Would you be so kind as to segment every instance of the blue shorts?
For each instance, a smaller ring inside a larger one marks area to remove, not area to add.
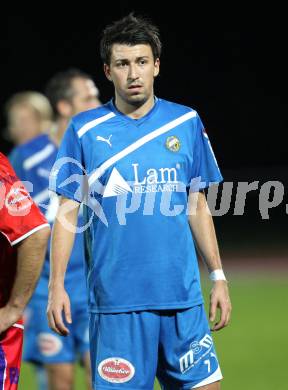
[[[124,389],[152,390],[156,375],[163,389],[186,389],[195,388],[223,379],[219,366],[203,304],[184,310],[174,310],[144,311],[114,314],[90,314],[90,348],[92,367],[92,379],[94,389]]]
[[[89,350],[89,340],[88,311],[87,304],[79,303],[71,304],[72,324],[70,325],[66,324],[70,331],[70,333],[67,337],[63,337],[55,333],[49,328],[46,313],[47,301],[43,299],[33,299],[28,306],[25,311],[24,319],[25,323],[24,341],[23,360],[40,364],[68,363],[72,363],[83,357]]]

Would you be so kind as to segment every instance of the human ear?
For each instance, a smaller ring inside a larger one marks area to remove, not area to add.
[[[104,67],[104,72],[106,76],[109,81],[112,81],[111,75],[110,73],[110,69],[109,64],[108,66],[105,62]]]
[[[155,61],[154,66],[154,77],[157,77],[159,73],[160,69],[160,60],[158,57]]]

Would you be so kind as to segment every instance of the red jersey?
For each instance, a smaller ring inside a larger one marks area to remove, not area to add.
[[[0,153],[0,307],[4,306],[9,299],[15,276],[17,264],[17,251],[14,246],[33,233],[49,225],[31,198],[21,181],[17,178],[15,173],[8,160],[4,155]]]

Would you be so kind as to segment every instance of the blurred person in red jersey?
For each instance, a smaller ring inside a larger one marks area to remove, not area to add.
[[[50,232],[50,227],[46,220],[32,200],[26,189],[16,176],[6,157],[0,153],[0,267],[1,271],[0,276],[0,388],[4,390],[13,390],[17,389],[19,379],[24,327],[22,318],[22,314],[33,292],[44,262],[44,257]]]

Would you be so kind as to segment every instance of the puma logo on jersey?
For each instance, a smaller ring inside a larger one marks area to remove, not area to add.
[[[112,145],[110,141],[110,140],[112,136],[112,133],[107,139],[101,136],[96,135],[98,136],[96,136],[96,140],[99,141],[106,142],[111,148],[112,146]]]

